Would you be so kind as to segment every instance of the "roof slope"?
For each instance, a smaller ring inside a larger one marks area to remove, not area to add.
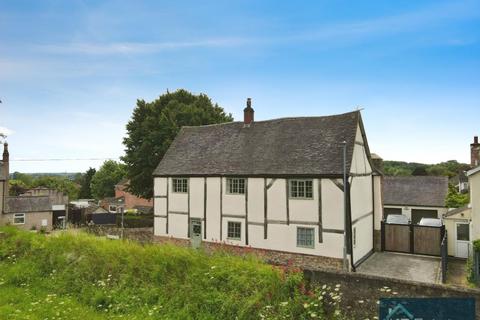
[[[383,190],[384,204],[395,205],[425,206],[444,207],[445,205],[445,200],[448,190],[448,177],[432,176],[419,176],[397,177],[391,177],[385,176],[383,182]]]
[[[5,202],[5,213],[22,213],[33,212],[52,211],[52,204],[49,196],[22,196],[20,197],[6,197]]]
[[[183,127],[154,172],[154,176],[177,175],[193,176],[204,175],[340,175],[343,171],[343,156],[341,142],[347,140],[347,170],[349,170],[357,127],[361,120],[360,112],[356,111],[339,115],[320,117],[287,118],[255,122],[246,128],[243,122],[234,122],[222,124],[193,127]]]

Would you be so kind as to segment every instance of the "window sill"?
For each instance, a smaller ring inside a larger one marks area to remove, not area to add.
[[[235,238],[227,237],[227,240],[240,241],[241,241],[241,238]]]
[[[297,248],[311,249],[315,249],[315,246],[305,246],[297,245]]]
[[[303,197],[289,197],[289,200],[316,200],[312,197],[313,198]]]

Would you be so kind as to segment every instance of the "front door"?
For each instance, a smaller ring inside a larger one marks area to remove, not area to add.
[[[455,256],[461,258],[468,258],[469,254],[470,244],[470,239],[469,224],[467,223],[463,223],[457,222],[456,225],[456,252]]]
[[[198,219],[192,218],[191,221],[190,228],[191,240],[191,244],[193,248],[199,248],[202,240],[202,223],[200,219]]]

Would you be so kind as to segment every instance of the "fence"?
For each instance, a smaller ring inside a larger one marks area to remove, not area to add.
[[[388,251],[437,256],[441,256],[441,246],[442,240],[446,231],[444,226],[439,227],[425,226],[410,224],[388,224],[382,221],[382,251]]]

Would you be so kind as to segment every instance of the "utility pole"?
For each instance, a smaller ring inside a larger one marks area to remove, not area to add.
[[[347,191],[347,186],[348,180],[347,182],[346,161],[346,156],[347,158],[346,151],[347,143],[348,142],[344,141],[342,142],[343,148],[343,172],[344,204],[344,230],[343,237],[344,235],[343,257],[343,266],[345,271],[348,271],[349,267],[348,268],[347,246]]]

